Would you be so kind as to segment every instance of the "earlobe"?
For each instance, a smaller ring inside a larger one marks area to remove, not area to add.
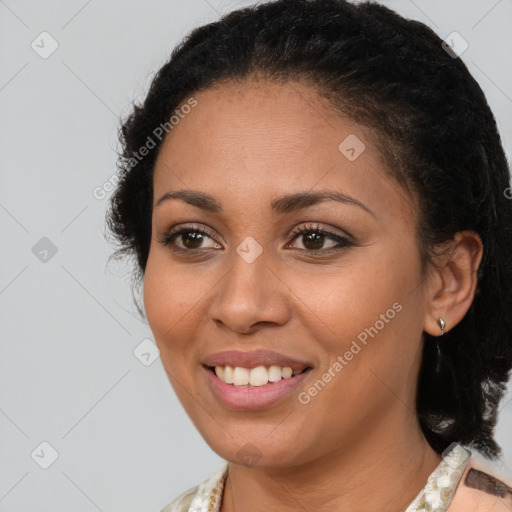
[[[438,256],[436,268],[432,269],[429,281],[427,299],[428,303],[425,314],[424,331],[434,336],[439,336],[447,332],[461,321],[469,309],[473,301],[477,285],[477,274],[483,253],[483,245],[478,234],[472,231],[462,231],[456,233],[448,248]]]

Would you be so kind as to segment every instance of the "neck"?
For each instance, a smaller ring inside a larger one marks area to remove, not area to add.
[[[424,437],[417,422],[411,425],[411,412],[407,410],[399,422],[391,422],[387,425],[380,423],[379,427],[350,442],[341,449],[302,465],[275,469],[253,467],[249,468],[236,464],[230,463],[220,512],[258,512],[263,509],[289,512],[301,510],[365,512],[369,510],[385,510],[391,512],[403,512],[425,485],[430,474],[443,459],[432,449]]]

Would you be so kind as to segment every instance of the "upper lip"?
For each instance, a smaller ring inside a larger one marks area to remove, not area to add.
[[[297,360],[276,352],[265,350],[258,350],[247,352],[233,350],[211,354],[204,359],[203,364],[210,367],[221,366],[226,366],[250,368],[254,368],[260,366],[270,366],[274,365],[282,367],[289,367],[293,370],[301,370],[311,365],[309,363]]]

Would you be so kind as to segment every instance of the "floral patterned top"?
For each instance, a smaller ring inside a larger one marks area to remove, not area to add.
[[[486,512],[512,512],[512,488],[481,471],[468,472],[471,452],[454,442],[443,454],[443,459],[430,475],[425,486],[404,512],[447,512],[464,472],[467,476],[465,485],[481,491],[474,495],[465,495],[465,499],[458,501],[463,512],[468,512],[481,509],[467,506],[469,500],[473,504],[480,494],[482,490],[487,494],[494,495],[494,508],[480,508]],[[210,477],[198,485],[190,489],[169,503],[161,512],[219,512],[225,483],[228,473],[228,463]],[[472,483],[468,483],[469,474],[472,474]]]

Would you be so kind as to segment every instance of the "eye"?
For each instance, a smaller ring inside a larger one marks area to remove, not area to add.
[[[172,250],[182,252],[194,252],[204,248],[201,246],[206,239],[213,239],[214,234],[212,230],[203,226],[191,225],[172,228],[161,236],[158,241]],[[175,240],[181,241],[182,246],[176,245]],[[214,247],[206,247],[210,249]]]
[[[192,254],[200,252],[206,249],[218,249],[222,247],[214,241],[215,232],[207,227],[196,225],[186,225],[172,228],[161,236],[158,241],[173,251]],[[349,238],[338,233],[322,228],[317,224],[310,224],[293,229],[290,235],[294,235],[291,242],[301,238],[304,248],[298,248],[303,252],[314,255],[317,254],[324,254],[339,251],[346,247],[355,245]],[[323,247],[327,239],[337,244],[328,248]],[[208,240],[212,240],[212,245],[204,248],[203,243]]]
[[[305,226],[301,226],[293,230],[291,234],[295,235],[292,241],[299,239],[301,240],[305,248],[301,250],[310,254],[324,254],[338,251],[346,247],[352,246],[355,244],[347,237],[342,235],[320,227],[318,224],[312,224]],[[325,241],[330,239],[332,241],[336,242],[336,245],[322,249]]]

